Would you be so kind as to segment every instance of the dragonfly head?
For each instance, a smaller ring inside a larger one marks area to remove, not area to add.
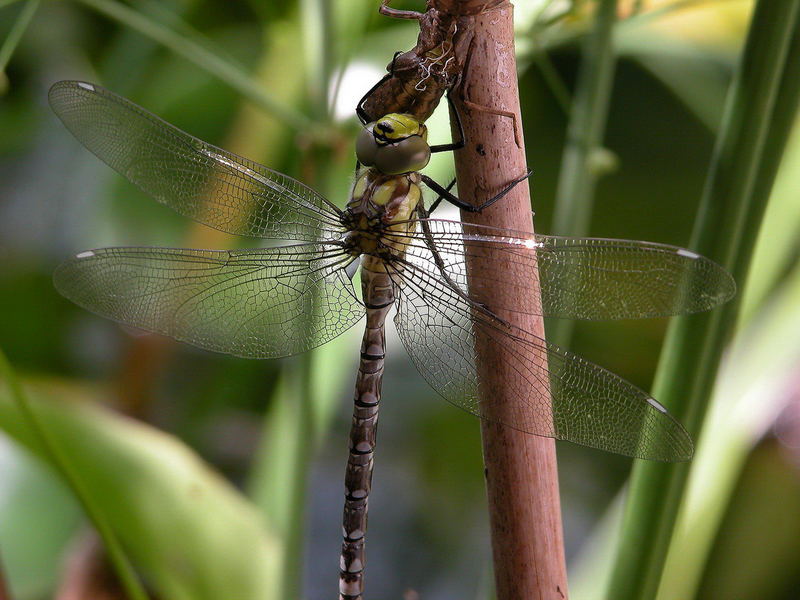
[[[391,113],[368,125],[359,133],[356,144],[356,151],[359,162],[365,166],[372,167],[386,175],[397,175],[421,170],[429,163],[431,153],[427,140],[427,127],[410,115],[395,113]]]

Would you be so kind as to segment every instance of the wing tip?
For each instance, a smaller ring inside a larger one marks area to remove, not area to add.
[[[61,295],[69,299],[69,296],[66,284],[69,278],[68,272],[72,262],[76,259],[70,258],[59,264],[54,271],[52,277],[53,286]]]
[[[698,261],[697,265],[703,265],[698,272],[705,271],[703,279],[707,280],[713,278],[717,282],[716,291],[714,295],[714,303],[712,307],[721,305],[732,299],[737,294],[737,284],[732,274],[724,267],[714,260],[703,255],[697,254],[687,250],[679,249],[677,253],[682,256]]]
[[[644,446],[636,458],[660,462],[677,463],[690,461],[694,453],[694,443],[689,433],[679,421],[672,416],[662,404],[649,396],[645,401],[667,419],[658,418],[662,425],[657,430],[656,444]]]
[[[671,452],[663,459],[658,459],[667,462],[672,462],[679,463],[688,462],[693,458],[694,452],[694,444],[690,435],[680,423],[675,421],[677,429],[674,445]]]
[[[724,272],[722,288],[722,303],[728,302],[730,300],[737,294],[738,288],[736,281],[731,273],[721,267],[719,268]]]
[[[52,84],[48,92],[48,101],[51,107],[56,114],[61,118],[63,107],[63,98],[71,93],[86,93],[95,94],[99,93],[102,88],[94,84],[79,80],[61,80]]]
[[[77,263],[98,257],[98,250],[86,250],[73,255],[59,264],[55,269],[53,273],[53,285],[60,294],[66,298],[71,299],[69,282],[74,276],[73,268]]]
[[[92,92],[98,91],[99,86],[92,83],[80,80],[59,80],[52,84],[49,90],[50,93],[68,88],[80,88]]]

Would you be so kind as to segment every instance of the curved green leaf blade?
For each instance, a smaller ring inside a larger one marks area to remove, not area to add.
[[[95,405],[75,400],[75,396],[85,397],[86,390],[51,384],[29,387],[29,394],[40,421],[77,473],[139,570],[159,597],[168,600],[217,600],[224,598],[259,600],[270,598],[270,590],[276,576],[277,541],[269,535],[253,505],[178,440],[153,428]],[[3,386],[0,390],[0,428],[36,455],[43,456],[36,439]]]

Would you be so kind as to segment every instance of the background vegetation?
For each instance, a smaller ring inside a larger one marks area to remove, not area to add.
[[[380,17],[376,0],[229,1],[151,0],[0,1],[0,70],[4,74],[0,111],[0,345],[12,367],[0,377],[0,528],[0,561],[15,600],[87,597],[86,586],[101,586],[111,598],[121,598],[84,513],[17,405],[12,383],[16,371],[39,417],[147,587],[159,598],[197,600],[330,597],[336,582],[346,441],[359,330],[306,356],[260,363],[216,355],[129,331],[84,312],[57,295],[50,282],[53,269],[65,256],[87,248],[123,244],[228,248],[249,243],[194,225],[149,200],[78,145],[47,108],[46,91],[55,80],[74,78],[100,83],[146,107],[187,132],[299,178],[343,205],[351,180],[355,101],[375,82],[395,51],[413,46],[417,24]],[[591,185],[576,190],[593,203],[586,233],[687,245],[710,168],[726,96],[751,19],[752,3],[745,0],[619,1],[610,58],[592,63],[590,75],[605,68],[606,88],[581,74],[582,53],[592,39],[608,51],[594,1],[518,1],[518,52],[525,131],[539,233],[565,233],[563,190],[573,180],[565,150],[572,98],[583,99],[595,136],[575,177],[591,177]],[[662,600],[682,598],[790,599],[800,596],[800,492],[799,461],[800,265],[800,129],[789,135],[747,282],[739,281],[744,303],[720,373],[659,594]],[[427,600],[489,597],[491,579],[478,423],[445,403],[422,381],[391,334],[370,527],[368,592],[375,597],[395,598],[412,588]],[[572,598],[601,599],[613,559],[622,488],[632,467],[627,459],[561,443],[558,454]],[[572,349],[649,390],[667,322],[576,323],[573,333],[558,331]],[[444,156],[427,170],[437,180],[449,180],[453,162]],[[449,137],[445,110],[431,119],[433,140]],[[776,120],[786,135],[795,119],[793,104]],[[773,136],[768,145],[780,157],[783,144]],[[397,2],[398,7],[422,9],[422,2]]]

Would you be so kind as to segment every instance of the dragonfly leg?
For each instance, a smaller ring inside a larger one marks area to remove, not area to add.
[[[393,18],[416,20],[420,20],[425,14],[415,11],[395,9],[389,6],[391,0],[382,0],[381,5],[379,8],[379,14]]]
[[[443,199],[453,204],[462,210],[469,212],[479,212],[495,203],[506,195],[516,186],[530,177],[533,171],[529,169],[526,174],[512,181],[496,195],[477,206],[468,203],[460,199],[449,191],[452,184],[446,188],[442,186],[426,175],[421,175],[422,181],[440,196],[432,205],[432,209]]]
[[[368,90],[358,103],[356,109],[356,113],[363,126],[373,120],[363,107],[369,97],[387,81],[395,76],[395,64],[397,57],[404,53],[400,51],[395,52],[395,53],[388,69],[388,73],[381,78],[373,87]]]
[[[370,117],[364,109],[363,106],[366,101],[376,90],[393,76],[393,72],[394,58],[392,62],[392,67],[390,71],[371,88],[365,94],[358,103],[356,109],[356,113],[363,126],[370,122]],[[396,58],[399,53],[395,53],[395,58]]]
[[[516,116],[513,112],[490,108],[482,105],[477,104],[462,97],[462,101],[466,107],[477,111],[509,118],[512,119],[515,142],[517,146],[521,148],[521,137]]]
[[[422,206],[418,209],[424,218],[426,218],[437,208],[440,203],[444,198],[444,196],[440,194],[437,198],[431,205],[430,209],[426,210]],[[445,189],[446,192],[450,192],[456,182],[455,177],[448,185]]]
[[[431,153],[434,153],[446,151],[454,151],[463,148],[465,145],[465,138],[460,114],[451,97],[451,90],[447,91],[446,98],[449,106],[452,110],[451,111],[454,116],[459,134],[459,141],[448,144],[430,146]]]
[[[434,238],[430,229],[428,218],[430,213],[425,208],[420,206],[417,210],[420,212],[420,221],[426,246],[428,247],[439,272],[452,291],[461,297],[470,305],[481,310],[499,323],[508,326],[508,323],[489,309],[484,303],[477,302],[473,299],[454,281],[447,271],[445,264],[436,246]],[[455,179],[448,185],[448,189],[454,185]],[[431,210],[435,207],[433,204]],[[441,196],[437,201],[441,200]]]
[[[474,40],[471,40],[467,50],[464,64],[457,87],[459,88],[461,101],[466,108],[488,114],[492,114],[512,119],[515,142],[517,147],[521,148],[521,134],[516,116],[513,112],[487,107],[474,102],[469,99],[466,83],[468,71],[474,47]]]

